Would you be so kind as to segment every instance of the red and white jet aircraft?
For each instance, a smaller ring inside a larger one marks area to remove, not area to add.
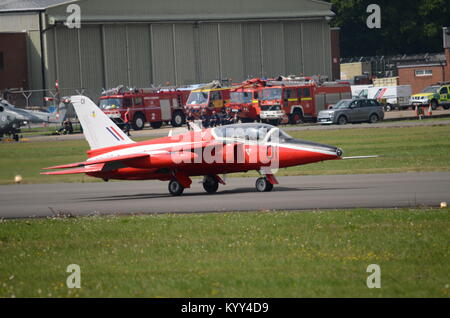
[[[218,175],[255,170],[263,175],[256,182],[256,188],[258,192],[271,191],[278,182],[274,175],[275,169],[329,160],[342,159],[343,152],[337,147],[294,139],[276,127],[258,123],[229,125],[196,131],[192,131],[177,135],[140,142],[134,142],[107,117],[90,99],[84,96],[72,96],[71,100],[91,149],[87,151],[88,159],[82,162],[52,167],[44,169],[68,169],[43,173],[49,175],[76,174],[82,173],[107,181],[111,179],[130,180],[154,180],[169,181],[169,192],[173,195],[181,195],[185,188],[190,188],[192,176],[203,176],[203,186],[207,193],[216,193],[220,184],[226,184]]]

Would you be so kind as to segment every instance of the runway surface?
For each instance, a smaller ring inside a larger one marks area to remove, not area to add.
[[[168,194],[167,182],[149,181],[72,184],[56,184],[0,186],[0,218],[44,217],[60,213],[69,213],[73,215],[149,213],[187,213],[231,211],[331,209],[364,207],[371,208],[437,206],[443,201],[450,202],[450,172],[438,172],[434,173],[418,173],[358,175],[311,176],[279,177],[280,184],[271,193],[257,193],[254,186],[255,178],[228,178],[226,186],[221,186],[217,194],[209,195],[204,192],[199,179],[194,181],[191,189],[186,189],[182,197],[173,197]]]

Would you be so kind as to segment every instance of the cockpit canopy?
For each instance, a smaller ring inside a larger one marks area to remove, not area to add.
[[[325,151],[328,153],[336,153],[339,157],[342,156],[342,150],[336,147],[309,141],[295,139],[280,129],[271,125],[258,123],[251,123],[249,124],[236,124],[217,127],[212,129],[212,133],[216,140],[222,140],[225,142],[255,143],[269,145],[279,145],[284,144],[290,146],[307,148],[321,151]]]
[[[258,123],[252,123],[248,124],[241,124],[229,125],[217,127],[213,129],[213,133],[217,139],[247,140],[259,142],[268,141],[274,137],[279,140],[284,139],[293,139],[291,137],[278,128],[271,125]]]

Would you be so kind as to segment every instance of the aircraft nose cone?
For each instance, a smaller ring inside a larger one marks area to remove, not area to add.
[[[336,148],[336,154],[338,157],[342,157],[343,153],[343,150],[339,148]]]

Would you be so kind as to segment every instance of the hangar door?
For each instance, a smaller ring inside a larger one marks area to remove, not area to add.
[[[322,20],[309,20],[307,21],[261,22],[164,23],[150,23],[102,25],[83,25],[82,29],[72,30],[59,26],[46,32],[46,70],[47,86],[52,86],[55,80],[59,79],[61,87],[72,88],[85,88],[88,96],[98,97],[102,89],[123,85],[131,87],[148,87],[152,84],[157,85],[179,85],[209,82],[218,79],[230,79],[235,83],[251,77],[275,77],[279,75],[299,74],[310,75],[331,75],[331,51],[329,26]]]

